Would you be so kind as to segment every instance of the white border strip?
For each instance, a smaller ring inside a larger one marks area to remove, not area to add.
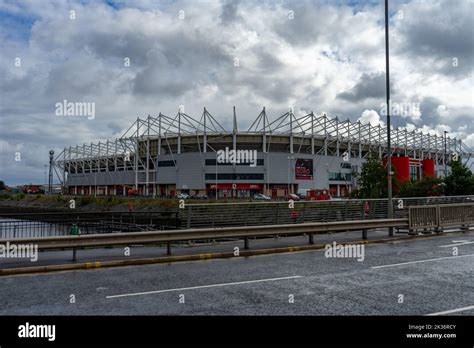
[[[265,282],[283,280],[300,278],[303,276],[288,276],[290,277],[285,277],[255,280],[236,282],[207,285],[190,287],[171,289],[160,290],[154,291],[134,293],[106,296],[106,298],[114,298],[134,296],[163,293],[168,292],[200,289],[204,288],[219,287],[235,285],[248,284],[261,282]]]
[[[435,316],[447,314],[459,312],[469,310],[474,310],[474,305],[472,306],[464,307],[450,310],[428,314],[426,315],[429,316]]]
[[[469,255],[465,255],[453,256],[443,257],[431,259],[422,260],[407,262],[394,264],[375,266],[370,267],[373,269],[378,269],[382,268],[399,266],[404,265],[420,263],[426,262],[435,261],[446,259],[455,259],[459,258],[466,257],[474,256],[474,254],[467,254]]]

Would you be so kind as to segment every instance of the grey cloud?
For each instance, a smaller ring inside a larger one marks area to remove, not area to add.
[[[235,21],[239,19],[239,17],[237,13],[238,12],[238,8],[240,1],[238,0],[223,0],[221,1],[222,5],[222,9],[220,17],[221,22],[224,26]]]
[[[362,101],[369,98],[378,98],[382,99],[385,95],[385,73],[369,73],[371,74],[363,73],[358,82],[348,91],[343,92],[338,94],[337,98],[352,102]]]
[[[472,23],[472,16],[474,9],[474,3],[466,1],[456,1],[442,0],[433,2],[429,8],[423,8],[418,3],[410,4],[404,8],[406,18],[398,23],[396,27],[400,34],[399,46],[394,46],[395,52],[409,56],[419,64],[420,68],[432,73],[436,71],[445,75],[460,76],[472,73],[474,58],[474,27]],[[457,66],[453,66],[453,58],[457,58]]]

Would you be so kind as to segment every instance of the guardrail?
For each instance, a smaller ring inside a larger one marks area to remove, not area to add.
[[[0,209],[1,217],[21,219],[21,222],[9,223],[2,224],[0,218],[0,238],[25,238],[38,236],[59,235],[67,235],[75,219],[82,221],[80,228],[83,233],[92,233],[96,234],[105,233],[166,229],[180,229],[249,226],[255,226],[302,223],[382,219],[388,218],[388,199],[349,199],[347,200],[317,201],[304,201],[294,202],[294,207],[290,208],[288,202],[282,201],[258,202],[208,203],[191,204],[186,201],[183,209],[179,209],[177,199],[175,208],[157,208],[147,211],[121,212],[116,211],[108,212],[76,212],[68,211],[52,213],[27,213],[7,214]],[[399,198],[393,198],[392,203],[394,210],[394,218],[408,218],[410,206],[417,206],[453,204],[474,202],[474,196],[454,196]],[[35,224],[24,220],[39,221]],[[132,224],[137,226],[133,228]]]
[[[413,232],[421,229],[426,230],[434,230],[438,232],[442,231],[443,227],[460,227],[464,229],[469,229],[469,225],[474,224],[474,203],[469,203],[467,204],[432,205],[424,206],[415,206],[409,207],[409,230]]]
[[[208,240],[230,238],[244,238],[244,248],[249,249],[249,237],[253,237],[277,235],[295,235],[308,234],[310,244],[314,243],[313,235],[331,232],[362,231],[362,238],[367,239],[368,230],[382,228],[408,228],[408,219],[402,218],[400,219],[387,219],[352,221],[345,221],[281,225],[253,226],[201,229],[194,229],[125,233],[118,233],[91,235],[51,237],[23,239],[14,239],[15,244],[36,244],[39,250],[58,249],[73,249],[73,260],[76,261],[76,248],[85,247],[99,247],[117,245],[167,243],[167,254],[171,255],[171,242],[198,240]],[[0,245],[5,243],[9,240],[0,240]]]
[[[288,202],[282,201],[261,202],[215,203],[186,204],[184,209],[179,209],[178,217],[181,228],[220,227],[255,225],[271,225],[297,223],[341,221],[371,219],[388,219],[388,199],[349,199],[347,200],[317,201],[302,201],[294,202],[294,207],[290,208]],[[442,196],[436,197],[394,198],[392,202],[395,218],[408,218],[409,207],[414,206],[462,203],[474,202],[474,196]]]
[[[146,231],[162,229],[175,229],[179,227],[177,215],[177,210],[171,211],[124,212],[69,212],[47,213],[19,213],[1,214],[0,219],[0,239],[11,239],[35,237],[43,237],[69,235],[72,225],[78,226],[82,234],[96,234],[120,232],[131,232]]]

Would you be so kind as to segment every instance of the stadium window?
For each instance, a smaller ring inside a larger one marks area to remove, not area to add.
[[[351,181],[352,177],[352,175],[348,173],[329,173],[329,180],[332,181]]]
[[[165,161],[158,161],[158,167],[174,167],[175,165],[175,161],[171,160],[167,160]]]
[[[217,178],[217,180],[233,180],[237,181],[242,180],[264,180],[264,174],[256,173],[218,173]],[[209,173],[205,174],[205,180],[216,180],[216,174],[214,173]]]
[[[344,169],[351,169],[352,167],[351,168],[351,163],[346,162],[342,162],[340,165],[341,168]]]
[[[410,166],[410,180],[413,181],[417,181],[419,178],[419,167],[417,166]]]
[[[205,165],[208,166],[215,166],[216,164],[216,159],[206,159],[205,161]],[[263,166],[264,164],[264,159],[257,159],[257,166]],[[247,163],[236,163],[237,166],[248,166],[251,164]],[[219,166],[224,165],[233,165],[233,163],[218,163]]]

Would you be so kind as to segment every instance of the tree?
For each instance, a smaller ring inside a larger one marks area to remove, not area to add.
[[[358,190],[359,198],[386,198],[388,194],[387,191],[387,170],[382,161],[375,157],[371,156],[362,166],[361,173],[357,176],[358,180]]]
[[[401,187],[399,194],[400,197],[421,197],[438,196],[442,194],[442,180],[438,178],[431,176],[426,176],[417,181],[404,183]]]
[[[445,195],[470,195],[474,194],[474,176],[471,170],[469,170],[465,164],[463,164],[461,160],[457,161],[451,161],[451,173],[444,179],[445,189]]]
[[[6,188],[4,183],[5,182],[0,180],[0,190],[5,190]]]

